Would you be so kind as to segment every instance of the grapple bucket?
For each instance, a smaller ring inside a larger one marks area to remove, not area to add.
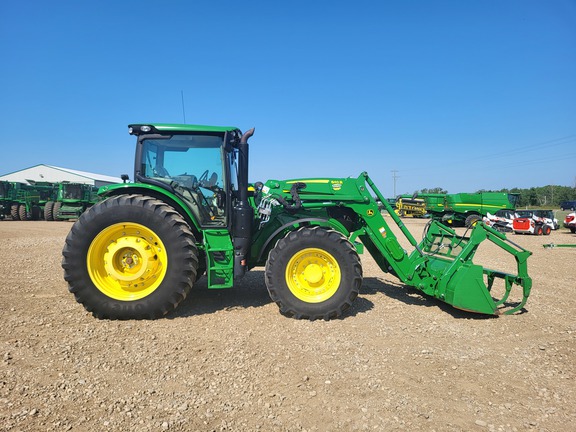
[[[424,283],[419,289],[459,309],[486,314],[513,314],[523,308],[530,293],[532,282],[527,273],[527,259],[532,253],[507,239],[505,235],[480,222],[473,228],[469,237],[457,235],[455,231],[433,220],[426,228],[422,241],[417,249],[423,262],[420,268],[428,275],[426,279],[435,283]],[[512,274],[485,268],[472,262],[474,256],[480,243],[485,240],[489,240],[513,256],[517,265],[517,274]],[[507,302],[515,284],[522,288],[522,299],[513,305]],[[503,294],[498,298],[494,298],[494,287],[496,281],[503,283]]]

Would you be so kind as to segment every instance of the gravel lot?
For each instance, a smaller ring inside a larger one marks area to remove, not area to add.
[[[232,291],[202,290],[205,281],[167,318],[154,321],[98,321],[76,303],[61,275],[61,250],[71,222],[0,222],[0,328],[0,431],[353,431],[357,430],[456,431],[572,431],[576,420],[575,370],[576,366],[576,248],[543,249],[542,243],[576,243],[576,237],[563,228],[548,237],[508,235],[512,240],[532,251],[528,270],[535,284],[524,314],[495,318],[468,314],[421,295],[380,271],[368,254],[362,256],[365,280],[352,312],[340,320],[308,322],[284,318],[268,297],[262,268],[251,272]],[[491,266],[507,265],[504,251],[488,247],[477,257]],[[405,224],[419,239],[424,221],[406,219]]]

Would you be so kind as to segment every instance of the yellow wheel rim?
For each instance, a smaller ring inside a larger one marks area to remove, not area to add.
[[[286,280],[288,287],[294,296],[303,301],[309,303],[318,303],[326,300],[332,297],[339,288],[341,279],[341,272],[337,260],[330,254],[324,250],[315,248],[308,248],[300,251],[292,256],[286,268]]]
[[[87,263],[88,271],[92,281],[98,289],[108,297],[122,301],[132,301],[144,298],[156,290],[165,277],[168,258],[165,248],[161,240],[153,231],[142,225],[134,223],[120,223],[108,227],[100,232],[94,239],[89,248],[87,256]]]

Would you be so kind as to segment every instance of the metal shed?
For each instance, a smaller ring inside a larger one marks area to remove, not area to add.
[[[46,182],[56,183],[65,182],[89,184],[98,187],[123,182],[120,178],[99,174],[59,167],[42,164],[34,166],[10,173],[0,176],[0,180],[23,183]]]

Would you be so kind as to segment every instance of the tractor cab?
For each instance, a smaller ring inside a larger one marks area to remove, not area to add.
[[[189,125],[179,125],[178,130],[171,125],[130,125],[130,133],[138,136],[134,178],[138,182],[163,188],[175,194],[184,201],[201,228],[218,227],[226,227],[230,225],[232,202],[238,183],[235,142],[240,141],[240,131],[234,128],[211,128]]]

